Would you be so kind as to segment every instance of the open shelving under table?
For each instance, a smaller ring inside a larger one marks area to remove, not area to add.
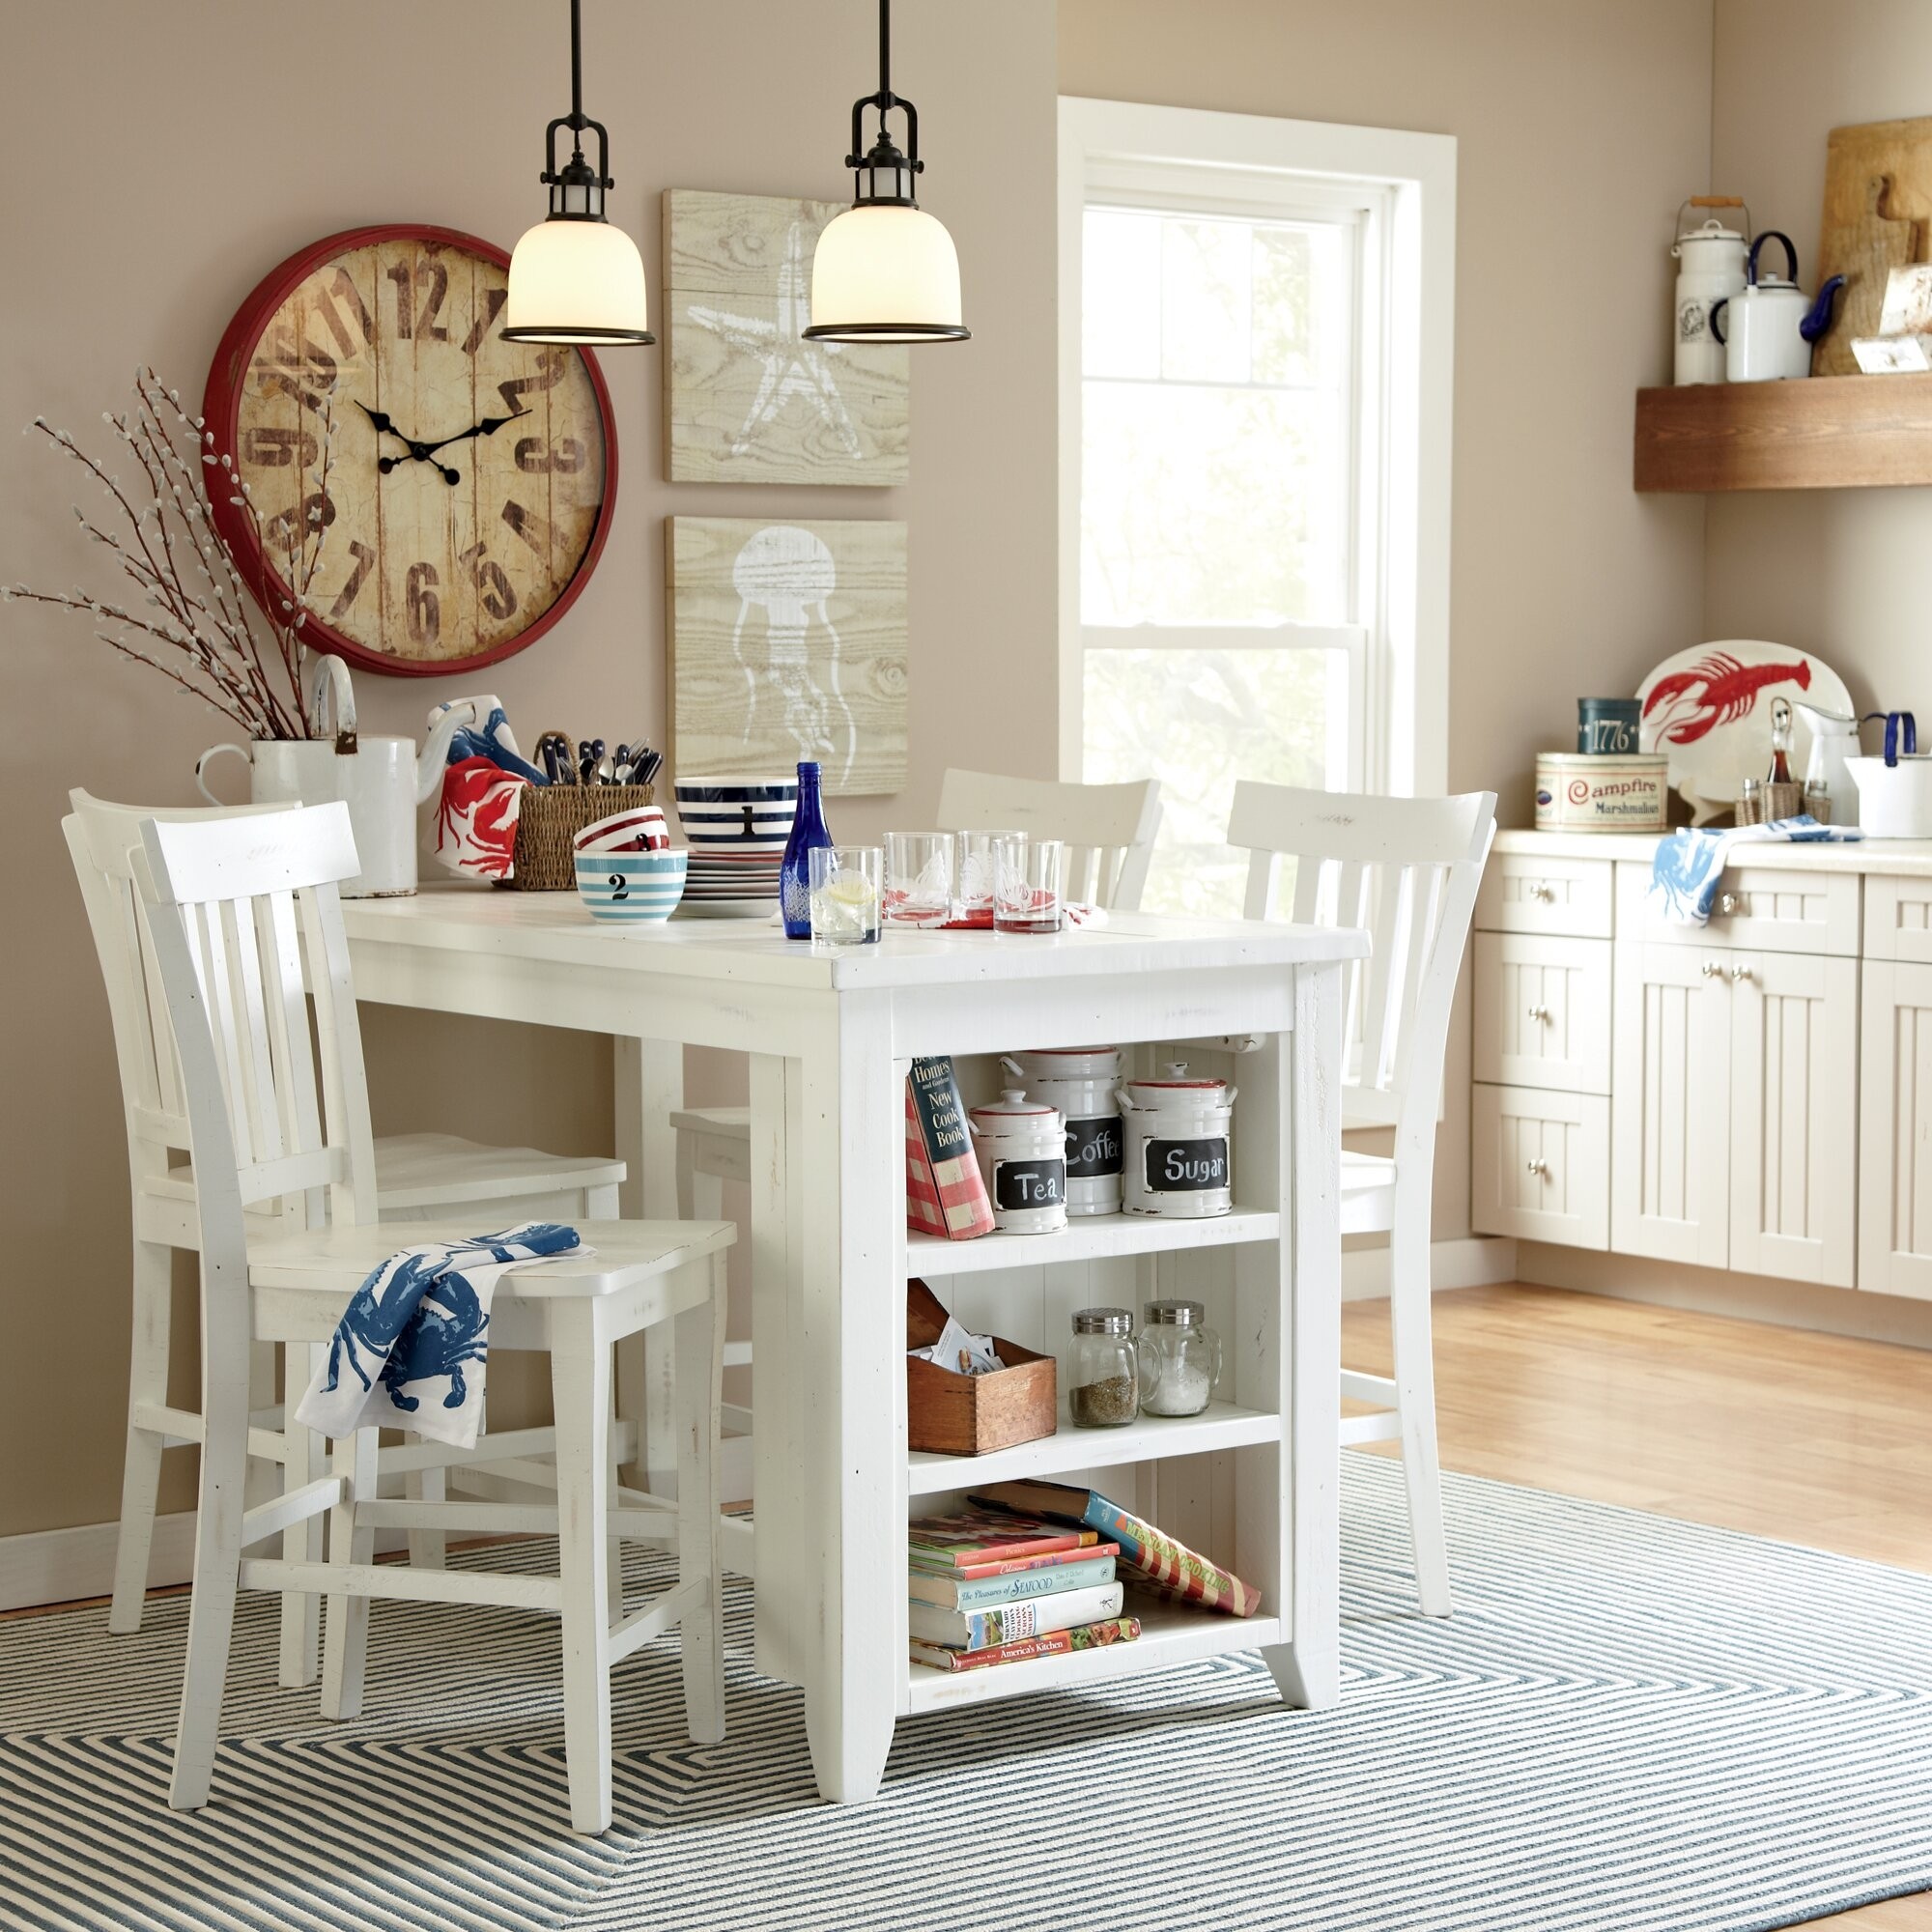
[[[1118,914],[1106,927],[1017,942],[987,934],[899,934],[839,955],[786,943],[760,921],[603,928],[564,895],[491,895],[455,889],[344,906],[359,996],[366,1000],[608,1034],[616,1041],[617,1152],[631,1164],[625,1212],[674,1216],[674,1145],[668,1115],[682,1107],[686,1044],[750,1055],[757,1662],[764,1672],[804,1686],[807,1735],[821,1794],[847,1803],[877,1793],[896,1719],[944,1706],[1105,1680],[1232,1650],[1260,1649],[1288,1702],[1327,1705],[1339,1695],[1338,1480],[1342,977],[1368,943],[1349,930]],[[1242,1035],[1264,1043],[1242,1061],[1234,1139],[1236,1211],[1208,1220],[1096,1217],[1051,1236],[927,1243],[904,1227],[904,1090],[914,1057],[984,1055],[1080,1044],[1212,1040]],[[1111,1494],[1257,1586],[1263,1605],[1249,1620],[1144,1602],[1139,1641],[965,1672],[931,1671],[907,1662],[905,1520],[991,1480],[1105,1472]],[[1230,1350],[1217,1401],[1204,1416],[1057,1435],[981,1459],[913,1457],[905,1444],[904,1281],[919,1272],[946,1278],[954,1310],[1018,1341],[1067,1337],[1066,1309],[1094,1297],[1137,1301],[1146,1291],[1200,1293]]]

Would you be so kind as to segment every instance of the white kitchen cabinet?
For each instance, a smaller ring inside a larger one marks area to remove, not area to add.
[[[1474,942],[1479,997],[1474,1010],[1473,1067],[1477,1082],[1604,1094],[1609,1092],[1610,1043],[1611,942],[1606,939],[1538,936],[1516,932],[1477,932]]]
[[[1474,1091],[1471,1151],[1473,1229],[1477,1232],[1603,1250],[1608,1246],[1609,1102],[1605,1096],[1480,1084]]]
[[[1869,1291],[1932,1300],[1932,964],[1867,959],[1864,964],[1861,1027],[1860,1092],[1861,1140],[1865,1152],[1860,1174],[1858,1287]]]
[[[1726,959],[1730,1004],[1730,1267],[1743,1271],[1849,1289],[1856,1282],[1859,1050],[1858,962],[1854,959],[1774,952],[1736,952]]]
[[[1610,1246],[1613,1251],[1719,1267],[1727,1265],[1729,1246],[1731,987],[1724,950],[1625,940],[1615,946],[1611,1106]]]

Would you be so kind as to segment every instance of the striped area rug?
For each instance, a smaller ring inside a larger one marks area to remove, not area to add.
[[[379,1604],[365,1719],[338,1727],[318,1720],[313,1694],[275,1690],[272,1601],[244,1598],[213,1806],[179,1818],[162,1802],[185,1605],[155,1604],[139,1636],[109,1639],[99,1608],[0,1625],[0,1925],[174,1932],[728,1932],[1295,1928],[1295,1932],[1662,1932],[1776,1927],[1932,1885],[1932,1578],[1466,1477],[1448,1479],[1459,1613],[1439,1623],[1413,1614],[1397,1474],[1386,1463],[1346,1457],[1344,1701],[1324,1714],[1285,1710],[1256,1658],[1220,1659],[1106,1687],[928,1716],[900,1724],[881,1800],[864,1809],[821,1806],[811,1787],[798,1693],[751,1670],[748,1594],[733,1595],[727,1741],[702,1749],[684,1740],[674,1651],[647,1648],[618,1675],[615,1828],[596,1843],[566,1830],[554,1622],[504,1611]],[[471,1560],[530,1564],[538,1545]]]

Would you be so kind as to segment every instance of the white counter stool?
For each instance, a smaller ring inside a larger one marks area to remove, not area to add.
[[[132,1330],[124,1484],[109,1630],[135,1632],[142,1616],[163,1450],[200,1441],[200,1417],[167,1402],[172,1249],[197,1246],[193,1166],[170,1166],[171,1153],[186,1147],[179,1076],[135,895],[128,853],[139,845],[141,819],[192,823],[291,810],[291,805],[159,810],[110,803],[75,789],[64,827],[101,967],[122,1082],[133,1206]],[[614,1219],[624,1162],[485,1145],[449,1135],[412,1134],[375,1139],[372,1147],[379,1219],[408,1221],[474,1208],[498,1226],[522,1219]],[[412,1444],[384,1454],[384,1473],[399,1473],[411,1494],[432,1502],[443,1496],[447,1453]],[[317,1649],[315,1615],[292,1603],[283,1631],[282,1682],[292,1688],[315,1681]],[[281,1409],[269,1403],[272,1361],[257,1364],[256,1456],[282,1463]],[[428,1566],[441,1561],[441,1535],[419,1530],[411,1536],[411,1561]],[[312,1203],[294,1196],[259,1204],[259,1213],[298,1223]],[[522,1432],[504,1457],[547,1453],[548,1433]]]
[[[943,780],[936,829],[943,832],[1011,829],[1068,844],[1065,897],[1122,911],[1137,911],[1161,818],[1158,780],[1111,784],[1064,783],[949,769]],[[676,1139],[676,1203],[680,1218],[716,1218],[722,1214],[722,1181],[750,1179],[750,1109],[740,1106],[684,1108],[669,1116]],[[753,1548],[742,1519],[727,1519],[727,1568],[750,1576]],[[751,1435],[750,1410],[727,1406],[724,1419],[736,1434]],[[750,1366],[751,1343],[726,1344],[725,1366]]]
[[[688,1728],[698,1743],[723,1736],[722,1602],[717,1558],[717,1446],[724,1252],[736,1234],[729,1224],[582,1222],[587,1253],[504,1277],[490,1311],[491,1347],[541,1350],[552,1356],[556,1492],[554,1504],[379,1500],[376,1428],[336,1441],[331,1474],[310,1468],[308,1430],[286,1432],[287,1487],[279,1499],[243,1511],[251,1335],[290,1347],[292,1389],[306,1381],[356,1288],[399,1245],[397,1230],[377,1225],[363,1056],[336,884],[358,869],[346,806],[335,805],[200,823],[144,821],[130,869],[143,900],[147,991],[173,1044],[181,1116],[146,1124],[159,1143],[193,1148],[202,1328],[201,1458],[191,1608],[170,1804],[194,1809],[208,1801],[238,1588],[327,1593],[324,1714],[351,1718],[361,1705],[369,1598],[531,1607],[560,1616],[571,1815],[579,1831],[600,1833],[611,1822],[611,1668],[657,1634],[679,1628]],[[615,1488],[611,1399],[611,1345],[659,1322],[672,1325],[681,1502]],[[376,1566],[372,1540],[384,1527],[491,1534],[554,1531],[560,1542],[556,1577]],[[676,1545],[679,1581],[648,1606],[613,1623],[608,1575],[613,1537]],[[329,1561],[244,1559],[243,1549],[327,1514],[330,1515]],[[326,1194],[327,1215],[250,1217],[250,1205]],[[474,1222],[411,1224],[415,1241],[461,1239]]]
[[[1362,926],[1372,934],[1371,957],[1349,968],[1346,983],[1344,1127],[1393,1126],[1393,1156],[1343,1151],[1342,1233],[1388,1233],[1394,1378],[1343,1371],[1343,1396],[1378,1405],[1377,1411],[1343,1418],[1343,1445],[1400,1442],[1421,1607],[1428,1616],[1449,1615],[1452,1604],[1440,1498],[1431,1337],[1431,1215],[1435,1143],[1450,1010],[1478,888],[1494,829],[1494,793],[1409,800],[1329,793],[1243,781],[1236,784],[1227,841],[1252,853],[1245,914],[1263,920],[1273,912],[1280,858],[1296,860],[1292,918],[1298,923]]]

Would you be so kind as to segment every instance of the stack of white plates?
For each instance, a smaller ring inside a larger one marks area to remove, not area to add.
[[[687,916],[768,917],[779,903],[781,864],[796,807],[798,784],[792,777],[678,777],[673,788],[681,826],[691,848],[688,877],[679,911]]]

